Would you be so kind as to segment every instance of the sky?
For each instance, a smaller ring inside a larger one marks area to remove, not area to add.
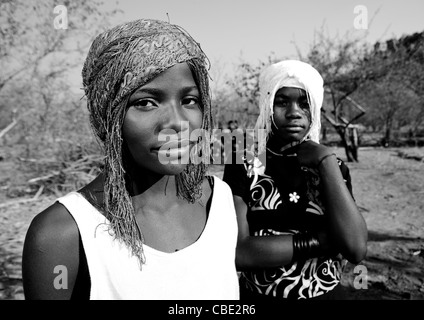
[[[123,14],[117,22],[127,21],[142,18],[150,18],[164,20],[182,26],[199,42],[212,63],[212,67],[229,70],[241,60],[253,63],[266,60],[272,54],[277,58],[298,58],[297,48],[305,55],[313,41],[315,31],[322,30],[332,37],[362,37],[371,44],[411,33],[424,31],[424,1],[420,0],[361,0],[322,0],[316,1],[252,0],[118,0]],[[114,6],[116,2],[109,2],[109,6]]]

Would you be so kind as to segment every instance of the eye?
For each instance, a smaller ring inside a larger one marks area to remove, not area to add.
[[[157,105],[155,101],[151,99],[147,99],[143,98],[145,99],[140,99],[133,102],[131,105],[140,110],[144,111],[148,111],[153,109],[157,107]]]
[[[289,100],[282,98],[276,97],[278,98],[275,98],[274,102],[274,106],[281,107],[285,107],[289,106],[290,102]]]
[[[190,96],[191,97],[187,97],[183,98],[181,102],[183,106],[193,107],[198,106],[199,106],[199,99],[198,97]]]
[[[299,106],[303,109],[309,109],[310,107],[309,103],[307,102],[309,101],[303,101],[299,103]]]

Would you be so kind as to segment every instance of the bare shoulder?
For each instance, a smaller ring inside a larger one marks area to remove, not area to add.
[[[80,266],[80,236],[78,226],[74,219],[65,206],[58,202],[56,202],[35,216],[30,225],[25,238],[22,257],[22,274],[25,299],[40,299],[44,300],[57,299],[70,299],[72,297]],[[89,184],[78,192],[84,195],[91,195],[95,193],[94,202],[102,203],[102,193],[97,191],[102,189],[102,177],[98,177]],[[58,291],[58,283],[60,287]],[[61,281],[58,281],[58,276]]]
[[[50,206],[36,216],[32,221],[28,230],[26,241],[35,241],[46,246],[52,244],[56,247],[59,245],[78,245],[79,233],[77,225],[75,221],[64,205],[58,202],[56,202]],[[82,188],[79,192],[91,201],[93,202],[93,205],[100,205],[103,200],[103,193],[97,190],[103,190],[102,185],[103,178],[99,176],[86,186]]]
[[[25,299],[70,299],[78,272],[79,264],[79,232],[76,223],[65,207],[61,204],[57,202],[52,205],[40,213],[32,220],[25,239],[22,258],[22,271]],[[66,270],[66,290],[58,290],[55,286],[55,280],[57,273]]]
[[[76,223],[66,208],[58,202],[56,202],[49,207],[35,216],[30,225],[27,237],[32,236],[36,240],[45,244],[49,244],[51,241],[58,243],[55,241],[64,242],[68,242],[74,240],[78,241],[78,237],[79,235]]]

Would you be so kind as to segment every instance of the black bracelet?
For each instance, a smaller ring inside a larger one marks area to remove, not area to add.
[[[338,156],[334,153],[330,153],[332,154],[328,154],[322,157],[319,161],[317,165],[317,168],[319,168],[322,162],[327,158],[331,156],[336,156],[336,157]]]
[[[298,233],[293,235],[293,253],[292,262],[301,260],[303,261],[312,258],[320,256],[320,244],[318,239],[315,235],[307,233]]]

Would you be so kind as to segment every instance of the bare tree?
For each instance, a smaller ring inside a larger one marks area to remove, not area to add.
[[[69,76],[82,68],[83,59],[94,35],[109,24],[109,18],[116,14],[118,10],[102,11],[102,1],[93,1],[87,2],[80,0],[61,2],[66,9],[67,25],[65,29],[56,29],[54,23],[57,16],[54,10],[58,3],[53,0],[1,0],[0,5],[0,35],[0,94],[0,128],[7,126],[11,123],[15,123],[14,128],[23,127],[32,131],[50,126],[55,123],[48,115],[74,104],[65,102],[81,98],[81,93],[78,98],[70,86]],[[31,136],[43,139],[42,130]],[[27,133],[29,131],[15,130],[16,135]],[[63,96],[68,95],[67,100]]]
[[[322,109],[324,118],[331,124],[339,135],[347,157],[347,161],[358,161],[358,152],[359,144],[358,137],[357,120],[365,114],[365,108],[358,103],[353,97],[354,93],[356,92],[370,80],[379,77],[379,74],[374,72],[366,67],[365,59],[369,50],[367,46],[361,38],[355,38],[349,35],[341,37],[330,37],[321,30],[316,32],[313,42],[307,56],[303,59],[311,63],[320,72],[324,79],[326,99]]]
[[[390,39],[382,43],[378,42],[374,45],[374,49],[369,53],[365,61],[367,70],[373,70],[374,74],[380,75],[374,79],[370,79],[366,87],[359,90],[357,97],[361,100],[367,99],[369,101],[370,115],[373,119],[366,119],[367,122],[382,128],[382,145],[389,145],[392,141],[394,128],[399,130],[402,126],[408,128],[410,138],[414,138],[417,134],[424,121],[424,32],[404,36],[398,39]]]
[[[117,9],[102,6],[103,1],[66,0],[59,3],[53,0],[0,0],[0,129],[2,146],[13,145],[13,160],[22,165],[21,174],[31,177],[46,176],[45,172],[53,170],[58,173],[53,177],[32,180],[39,191],[39,183],[51,181],[60,181],[62,186],[73,188],[68,182],[77,184],[82,181],[79,177],[85,172],[77,172],[82,166],[74,166],[73,162],[79,157],[85,159],[98,159],[90,157],[95,153],[96,157],[100,150],[92,137],[86,115],[87,111],[81,88],[81,71],[89,46],[96,35],[102,30],[110,26],[111,20],[119,14]],[[61,14],[66,14],[68,24],[63,28],[57,28],[55,21],[59,14],[54,10],[58,4],[63,5]],[[92,170],[90,163],[84,163],[84,170]],[[73,176],[73,180],[68,178],[68,174]]]
[[[234,94],[232,97],[231,107],[231,113],[234,118],[238,119],[238,123],[245,127],[253,127],[259,114],[258,100],[259,90],[259,75],[263,68],[268,65],[280,61],[272,54],[270,54],[265,62],[258,60],[257,64],[250,63],[242,59],[236,67],[236,71],[233,79],[229,80],[228,84]]]

